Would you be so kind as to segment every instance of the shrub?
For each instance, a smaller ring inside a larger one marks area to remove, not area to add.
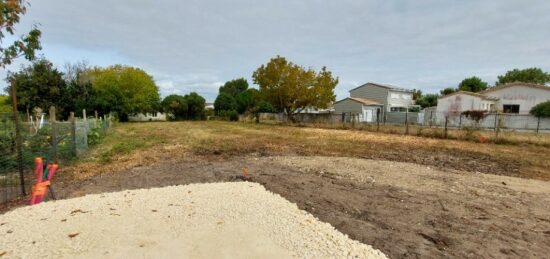
[[[537,117],[541,118],[550,117],[550,101],[546,101],[538,104],[535,106],[530,110],[530,114],[536,117]]]
[[[239,115],[237,111],[233,110],[228,112],[227,111],[227,116],[228,116],[230,121],[238,121],[239,119]]]

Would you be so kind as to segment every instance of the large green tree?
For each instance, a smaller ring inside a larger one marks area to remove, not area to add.
[[[226,93],[234,97],[247,90],[249,86],[248,82],[247,80],[243,78],[238,78],[240,79],[235,79],[227,82],[222,86],[219,89],[219,93]]]
[[[338,78],[334,78],[331,72],[324,67],[318,72],[311,69],[307,69],[288,61],[283,57],[278,56],[273,58],[266,64],[261,66],[254,72],[252,77],[255,83],[259,85],[261,98],[273,104],[274,108],[283,111],[293,119],[293,115],[307,107],[326,108],[335,100],[334,89],[338,83]]]
[[[52,63],[45,59],[39,59],[28,66],[24,67],[18,72],[14,73],[9,73],[6,81],[9,83],[6,89],[7,93],[11,91],[11,83],[15,83],[17,91],[18,107],[18,111],[31,111],[35,108],[40,108],[46,112],[50,106],[56,106],[58,114],[62,114],[69,105],[68,104],[71,100],[68,95],[66,83],[63,79],[63,73],[56,69]]]
[[[219,115],[224,112],[231,111],[236,111],[237,109],[237,104],[235,98],[230,94],[226,92],[220,92],[214,102],[214,109],[215,113]]]
[[[191,93],[184,96],[188,106],[187,117],[187,119],[192,120],[201,120],[205,119],[206,114],[205,113],[205,99],[201,96],[195,92],[191,92]]]
[[[438,94],[425,94],[416,99],[415,103],[423,108],[437,106],[437,104],[439,96]]]
[[[515,69],[507,71],[505,75],[498,76],[498,81],[495,83],[498,85],[508,83],[517,82],[532,83],[544,85],[550,82],[550,74],[545,72],[541,68],[532,67],[534,68],[520,69]]]
[[[485,82],[481,79],[475,76],[464,79],[464,80],[461,81],[458,87],[459,90],[464,91],[475,92],[479,92],[487,89],[489,84]]]
[[[0,2],[0,67],[3,68],[7,65],[11,64],[15,58],[23,56],[28,60],[33,60],[35,57],[35,51],[41,49],[40,41],[41,33],[34,25],[28,33],[20,36],[12,42],[6,45],[4,40],[6,36],[15,35],[15,26],[19,23],[21,16],[25,14],[27,10],[27,5],[26,1],[20,0],[4,0]]]
[[[440,91],[440,94],[443,96],[451,94],[457,92],[457,89],[456,88],[448,87]]]
[[[237,111],[240,115],[252,109],[259,98],[258,89],[248,89],[249,85],[246,79],[242,78],[238,78],[227,82],[219,88],[219,93],[214,103],[214,109],[217,114],[225,114],[230,111]]]
[[[242,114],[253,109],[257,104],[260,98],[258,89],[251,88],[244,91],[242,92],[235,97],[237,108],[237,113]]]
[[[0,95],[0,113],[4,113],[11,112],[12,110],[11,105],[9,103],[9,97],[4,95]]]
[[[89,112],[96,110],[96,93],[91,82],[87,77],[87,73],[90,69],[87,64],[87,62],[78,62],[73,64],[67,63],[64,67],[64,79],[67,85],[67,98],[69,98],[67,109],[78,113],[85,109]]]
[[[530,114],[536,117],[543,118],[550,118],[550,101],[546,101],[538,104],[535,106],[530,110]]]
[[[126,121],[129,115],[140,113],[157,112],[160,107],[160,100],[159,91],[152,77],[141,69],[128,66],[119,65],[115,65],[105,68],[101,68],[97,67],[88,71],[85,77],[91,81],[96,97],[96,106],[102,113],[115,112],[119,115],[121,120]]]
[[[165,97],[161,103],[162,110],[166,113],[168,113],[172,115],[175,120],[187,119],[188,107],[188,106],[187,102],[184,96],[178,95],[170,95],[166,97]]]

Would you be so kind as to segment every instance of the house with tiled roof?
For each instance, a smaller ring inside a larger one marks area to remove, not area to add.
[[[408,89],[386,84],[374,83],[369,82],[350,90],[350,97],[337,101],[334,105],[335,113],[350,113],[360,115],[360,120],[366,122],[373,122],[378,120],[377,116],[383,119],[388,112],[403,112],[414,106],[413,95],[413,91]]]
[[[459,113],[470,110],[479,110],[491,112],[497,112],[516,114],[528,114],[532,107],[542,102],[550,101],[550,87],[543,85],[527,83],[515,82],[495,86],[481,92],[477,93],[462,91],[443,96],[438,99],[437,112],[448,114]]]

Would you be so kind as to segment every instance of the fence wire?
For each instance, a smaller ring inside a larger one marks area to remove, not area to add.
[[[111,123],[109,119],[76,119],[72,121],[60,121],[50,122],[46,120],[38,121],[33,121],[22,114],[18,114],[19,130],[17,130],[13,113],[0,113],[0,204],[22,196],[24,192],[28,194],[34,181],[34,159],[41,156],[45,162],[57,161],[62,164],[86,152],[90,146],[99,143],[100,139],[104,137]],[[17,135],[21,141],[18,147]]]

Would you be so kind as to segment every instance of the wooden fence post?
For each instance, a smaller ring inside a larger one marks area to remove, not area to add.
[[[377,111],[377,132],[379,132],[380,128],[380,108],[378,108]]]
[[[56,115],[56,111],[55,106],[51,106],[49,110],[50,116],[49,122],[51,129],[51,135],[52,155],[52,160],[56,163],[58,162],[57,145],[58,143],[57,138],[57,134]]]
[[[541,116],[538,116],[537,119],[537,124],[536,133],[538,134],[539,133],[540,125]]]
[[[409,129],[408,114],[408,107],[405,109],[407,109],[405,115],[405,126],[406,124],[405,134],[408,135],[409,133]]]
[[[461,129],[462,127],[462,112],[459,116],[459,124],[458,128]]]
[[[72,155],[76,157],[77,156],[76,137],[76,122],[74,112],[70,112],[70,116],[69,119],[71,126],[71,133]]]
[[[23,158],[22,149],[21,128],[19,120],[19,116],[17,110],[17,103],[16,86],[15,81],[12,81],[11,87],[12,103],[13,115],[14,117],[15,131],[17,159],[18,168],[22,195],[25,196],[26,194],[25,184],[24,177]]]
[[[498,139],[498,137],[500,129],[499,116],[499,115],[498,111],[495,115],[495,138]]]
[[[99,118],[97,110],[95,110],[95,116],[94,127],[98,126],[97,125],[98,120]]]
[[[433,111],[430,111],[430,115],[429,126],[430,129],[432,127],[433,119]]]
[[[447,139],[448,137],[448,116],[445,116],[445,120],[444,131],[444,138]]]

